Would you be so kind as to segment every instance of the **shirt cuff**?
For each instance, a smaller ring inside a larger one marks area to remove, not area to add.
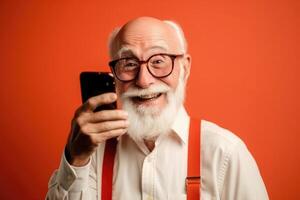
[[[58,182],[64,189],[68,191],[79,192],[84,190],[88,187],[89,173],[91,162],[91,158],[89,161],[85,166],[80,167],[76,167],[69,164],[66,158],[65,154],[63,154],[58,172]]]

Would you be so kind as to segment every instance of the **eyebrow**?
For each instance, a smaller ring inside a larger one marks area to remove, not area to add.
[[[124,56],[127,56],[125,57],[130,56],[135,56],[135,54],[132,50],[125,46],[124,46],[120,48],[117,53],[118,57],[121,58]]]
[[[127,57],[136,57],[137,59],[137,54],[131,49],[126,46],[124,46],[120,48],[117,53],[118,57],[118,58]],[[155,50],[158,49],[163,51],[159,53],[166,53],[167,51],[167,46],[163,45],[156,45],[152,46],[148,48],[147,47],[145,51]]]

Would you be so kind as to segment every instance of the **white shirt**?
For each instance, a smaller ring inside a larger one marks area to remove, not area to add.
[[[114,168],[113,183],[113,199],[118,200],[186,200],[185,179],[187,175],[187,157],[189,124],[190,120],[183,106],[179,111],[173,124],[171,133],[159,137],[155,143],[155,147],[151,153],[143,142],[139,143],[134,142],[128,135],[122,136],[118,142]],[[264,200],[268,199],[267,192],[255,161],[247,149],[244,143],[236,136],[229,131],[207,121],[201,120],[201,200]],[[75,167],[68,164],[64,155],[62,157],[59,169],[54,172],[49,182],[49,189],[47,195],[47,199],[56,200],[68,199],[73,200],[101,200],[101,183],[102,161],[105,145],[100,145],[88,164],[83,167]]]

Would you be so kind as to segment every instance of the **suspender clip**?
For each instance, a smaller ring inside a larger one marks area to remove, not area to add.
[[[189,185],[193,185],[196,184],[200,185],[200,181],[201,177],[199,176],[188,176],[190,177],[186,177],[186,187],[188,188]]]

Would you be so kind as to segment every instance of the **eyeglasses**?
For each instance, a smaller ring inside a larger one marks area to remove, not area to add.
[[[158,78],[163,78],[168,76],[172,73],[174,66],[174,60],[178,57],[183,56],[183,54],[178,55],[170,54],[156,54],[149,57],[146,61],[142,61],[135,57],[123,58],[122,58],[109,62],[109,65],[117,79],[123,82],[128,82],[133,80],[136,79],[139,73],[141,65],[145,63],[149,72],[153,77]]]

